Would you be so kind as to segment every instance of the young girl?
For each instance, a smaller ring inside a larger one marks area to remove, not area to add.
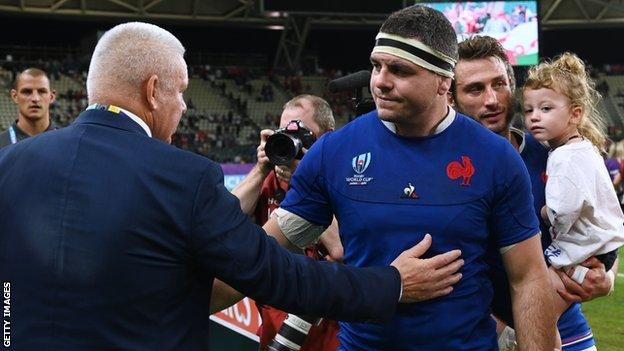
[[[546,205],[542,210],[542,216],[550,222],[553,241],[544,252],[551,266],[553,283],[557,287],[564,287],[555,270],[560,269],[565,271],[581,284],[588,269],[579,264],[594,255],[604,263],[607,271],[611,268],[616,257],[616,250],[624,244],[624,217],[612,183],[599,150],[604,145],[605,137],[602,131],[603,122],[596,109],[600,96],[593,87],[593,83],[586,72],[584,63],[574,54],[566,53],[550,63],[543,63],[531,69],[523,90],[524,115],[527,128],[539,141],[547,143],[552,150],[547,161]],[[557,313],[562,313],[569,305],[555,293]]]

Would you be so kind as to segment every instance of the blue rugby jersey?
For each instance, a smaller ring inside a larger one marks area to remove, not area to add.
[[[347,350],[497,350],[494,324],[489,316],[492,288],[486,273],[485,253],[490,242],[499,248],[523,241],[538,233],[539,227],[533,207],[529,178],[521,158],[507,140],[492,133],[466,116],[457,114],[450,126],[438,134],[421,138],[407,138],[396,135],[385,126],[374,111],[358,118],[339,130],[325,135],[311,148],[298,167],[291,182],[291,187],[281,207],[313,223],[328,226],[334,213],[339,221],[345,263],[356,266],[388,265],[403,251],[413,246],[428,233],[433,236],[433,244],[424,257],[429,257],[455,249],[461,249],[465,264],[461,271],[463,276],[450,295],[428,301],[400,305],[392,322],[388,324],[341,323],[340,348]]]

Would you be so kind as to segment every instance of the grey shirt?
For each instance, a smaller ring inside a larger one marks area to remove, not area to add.
[[[30,136],[20,129],[17,125],[17,121],[6,130],[0,133],[0,148],[13,144],[29,137]],[[50,122],[49,126],[44,132],[51,130],[57,129],[57,127]]]

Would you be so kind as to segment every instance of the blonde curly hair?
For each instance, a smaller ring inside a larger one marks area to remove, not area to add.
[[[523,88],[523,92],[528,89],[534,90],[544,88],[551,89],[563,94],[570,100],[572,108],[580,107],[582,111],[581,121],[577,127],[580,134],[587,139],[603,153],[606,139],[605,128],[605,121],[598,111],[597,106],[602,97],[595,89],[595,84],[587,72],[584,62],[575,54],[567,52],[550,62],[543,62],[529,70],[527,79]]]

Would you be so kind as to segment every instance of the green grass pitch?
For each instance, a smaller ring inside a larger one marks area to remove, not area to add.
[[[619,255],[620,259],[619,274],[616,278],[616,284],[614,293],[610,296],[597,299],[583,304],[583,310],[589,322],[594,334],[598,351],[620,351],[624,350],[624,256],[624,249],[621,249]]]

